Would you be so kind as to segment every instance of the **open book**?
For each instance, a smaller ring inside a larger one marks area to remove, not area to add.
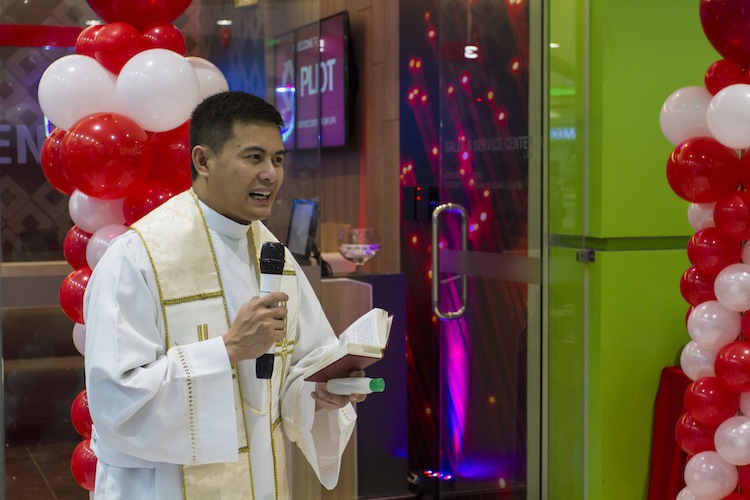
[[[384,351],[387,345],[393,317],[385,310],[378,308],[374,308],[361,316],[342,332],[339,337],[339,347],[304,370],[303,377],[306,381],[326,382],[330,379],[348,377],[351,371],[364,369],[383,357]]]

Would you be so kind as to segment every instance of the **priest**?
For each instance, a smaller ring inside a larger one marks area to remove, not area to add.
[[[277,110],[263,100],[243,92],[224,92],[205,99],[192,113],[190,128],[193,186],[146,215],[112,243],[96,266],[85,291],[84,312],[87,331],[85,358],[86,386],[93,425],[92,447],[98,458],[94,499],[135,499],[289,499],[289,480],[285,446],[291,441],[299,447],[322,484],[330,490],[337,484],[342,454],[357,419],[351,403],[362,401],[365,395],[339,396],[326,392],[325,385],[303,381],[301,372],[336,346],[337,339],[307,278],[287,250],[279,292],[259,293],[259,257],[263,243],[277,240],[261,221],[269,216],[284,176],[283,120]],[[274,360],[271,378],[258,378],[255,360],[271,349]]]

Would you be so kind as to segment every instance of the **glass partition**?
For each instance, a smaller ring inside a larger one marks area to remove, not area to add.
[[[576,0],[549,2],[549,66],[549,114],[547,199],[549,259],[547,374],[557,374],[548,378],[546,441],[548,457],[547,476],[543,482],[549,499],[585,498],[586,442],[586,408],[587,378],[586,374],[588,333],[587,286],[587,254],[585,241],[588,234],[588,221],[587,94],[588,2]]]

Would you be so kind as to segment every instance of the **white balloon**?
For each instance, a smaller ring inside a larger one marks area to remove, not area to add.
[[[690,203],[688,210],[688,220],[692,228],[696,231],[709,227],[715,227],[714,214],[714,210],[716,203]]]
[[[198,102],[199,102],[212,95],[222,92],[227,91],[229,87],[226,79],[218,67],[209,61],[199,57],[189,56],[185,59],[187,59],[195,71],[199,81],[199,93]]]
[[[174,129],[187,121],[198,101],[199,89],[199,79],[190,62],[184,57],[173,51],[165,49],[150,49],[133,56],[123,67],[117,78],[115,92],[123,114],[137,122],[145,131],[162,132]]]
[[[694,496],[703,500],[718,500],[728,495],[737,488],[738,480],[738,473],[737,468],[723,459],[714,451],[706,451],[697,454],[690,459],[684,468],[684,477],[686,485]]]
[[[735,416],[729,418],[720,424],[715,432],[714,441],[717,453],[728,463],[739,466],[750,464],[750,417],[744,416]]]
[[[744,149],[750,146],[750,84],[734,84],[724,88],[713,97],[707,111],[706,117],[709,130],[717,141],[727,147],[734,149]]]
[[[81,355],[85,355],[85,344],[86,328],[84,324],[75,322],[73,329],[72,334],[73,343],[77,350]]]
[[[678,494],[676,498],[676,500],[701,500],[696,498],[689,489],[690,488],[684,487]]]
[[[84,117],[97,112],[120,112],[115,95],[115,75],[106,70],[99,62],[88,56],[72,54],[56,59],[45,71],[40,80],[38,90],[38,98],[41,109],[51,122],[63,130],[68,130],[75,122]]]
[[[740,312],[750,309],[750,264],[742,263],[738,263],[729,265],[722,269],[716,277],[714,283],[714,292],[718,301],[725,307],[730,310]]]
[[[89,268],[93,270],[96,266],[108,247],[110,242],[117,236],[121,235],[129,229],[126,225],[118,224],[113,224],[102,227],[92,234],[86,247],[86,257]]]
[[[708,349],[702,347],[695,341],[691,340],[682,350],[680,358],[680,366],[687,377],[694,381],[702,378],[715,376],[714,364],[716,359],[717,351]]]
[[[105,226],[115,224],[125,224],[125,219],[123,211],[124,198],[109,200],[102,199],[89,196],[76,189],[71,194],[68,205],[70,215],[73,222],[82,230],[91,234],[95,233],[99,229]]]
[[[672,144],[677,145],[690,138],[697,137],[712,137],[707,124],[706,112],[713,96],[702,86],[689,86],[673,92],[666,100],[661,109],[660,116],[660,126],[664,135]]]
[[[718,351],[722,347],[733,341],[739,336],[741,317],[739,313],[729,310],[715,300],[709,300],[695,306],[688,317],[687,327],[690,337],[700,346],[705,349]]]

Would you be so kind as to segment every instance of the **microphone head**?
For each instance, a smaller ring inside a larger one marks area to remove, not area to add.
[[[260,272],[267,274],[282,274],[284,265],[285,258],[284,245],[279,242],[266,242],[262,245],[259,263],[260,261]]]

